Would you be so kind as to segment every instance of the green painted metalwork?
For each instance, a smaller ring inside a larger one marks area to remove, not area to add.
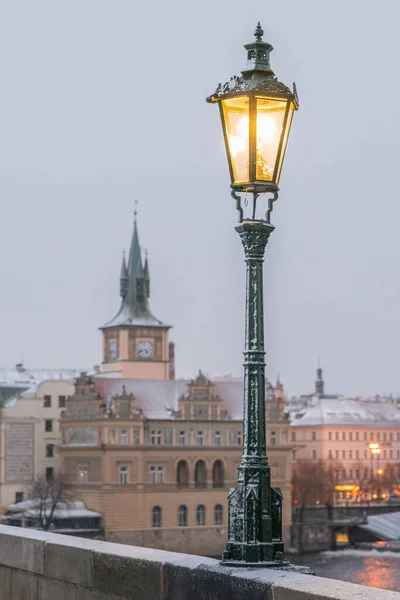
[[[265,378],[264,322],[263,309],[263,266],[265,249],[270,235],[274,229],[273,225],[264,221],[246,220],[236,228],[240,236],[245,251],[246,269],[246,305],[244,367],[244,444],[243,453],[238,471],[238,485],[229,493],[229,538],[222,562],[229,565],[280,566],[284,565],[282,535],[282,495],[280,490],[271,489],[270,470],[266,453]]]

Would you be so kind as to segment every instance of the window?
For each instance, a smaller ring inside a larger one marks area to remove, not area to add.
[[[220,460],[216,460],[213,465],[212,471],[213,487],[215,488],[224,487],[224,465],[222,461]]]
[[[368,458],[368,452],[366,449],[364,452],[364,457],[365,459]]]
[[[333,432],[329,431],[328,437],[331,442],[332,439],[332,433]]]
[[[123,445],[127,445],[127,431],[128,430],[122,429],[120,431],[120,444]]]
[[[66,406],[66,396],[64,395],[59,395],[58,400],[58,404],[59,408],[65,408]]]
[[[393,459],[393,452],[394,451],[390,450],[390,457],[388,458]]]
[[[207,486],[207,468],[205,463],[204,460],[199,460],[196,462],[195,469],[195,487],[200,488],[206,488]]]
[[[386,441],[387,441],[387,433],[385,432],[383,432],[383,440]]]
[[[389,435],[389,440],[392,441],[393,441],[393,434],[391,431]]]
[[[337,449],[335,452],[335,458],[338,459],[339,459],[339,452]]]
[[[342,458],[345,459],[346,454],[344,449],[342,452]]]
[[[296,458],[296,451],[294,450],[292,450],[292,460],[295,460]]]
[[[356,450],[356,459],[359,459],[359,450]]]
[[[109,360],[116,360],[117,358],[117,341],[115,340],[111,340],[109,341],[108,356]]]
[[[120,483],[123,484],[127,484],[128,482],[128,467],[126,466],[121,466],[120,469]]]
[[[380,440],[380,432],[377,432],[376,438],[379,442]]]
[[[346,432],[342,432],[342,440],[345,441],[346,439]]]
[[[156,444],[156,434],[155,430],[152,430],[151,433],[151,444],[154,445]]]
[[[161,507],[157,506],[156,506],[152,508],[151,521],[151,526],[154,527],[161,527],[162,520],[161,516],[162,514]]]
[[[374,437],[373,432],[370,432],[370,441],[373,441],[374,439]]]
[[[15,503],[18,503],[23,501],[24,497],[24,493],[22,492],[16,492],[15,495]]]
[[[214,435],[214,444],[219,446],[221,443],[221,436],[220,431],[216,431]]]
[[[332,456],[332,452],[330,449],[328,452],[328,458],[330,459],[334,458]]]
[[[223,507],[221,504],[217,504],[214,508],[214,521],[215,525],[222,525],[223,521]]]
[[[352,441],[352,432],[349,432],[349,441]]]
[[[179,435],[178,442],[180,445],[185,445],[186,441],[185,440],[185,432],[186,431],[183,430],[179,431]]]
[[[133,431],[133,441],[135,445],[141,444],[140,443],[140,429],[138,428],[134,428]]]
[[[177,480],[177,486],[180,487],[188,487],[189,483],[189,469],[188,464],[186,460],[181,460],[178,462],[176,474]]]
[[[296,434],[293,430],[291,437],[292,441],[296,441]]]
[[[383,452],[383,459],[385,459],[386,461],[387,457],[387,452],[385,449]]]
[[[47,444],[46,447],[46,456],[47,458],[55,456],[54,455],[54,445],[52,444]]]
[[[170,445],[172,445],[172,429],[168,427],[164,429],[164,443]]]
[[[44,395],[44,402],[43,406],[46,408],[51,407],[51,395]]]
[[[356,479],[359,480],[360,478],[360,470],[358,469],[356,469]]]
[[[277,432],[275,431],[271,431],[270,436],[270,441],[272,446],[276,446],[277,444]]]
[[[397,432],[397,441],[400,441],[400,432]]]
[[[89,483],[88,482],[88,467],[86,466],[79,466],[78,469],[78,483],[83,484]]]
[[[240,429],[238,432],[237,430],[236,441],[237,445],[242,445],[242,432]]]
[[[110,445],[114,445],[115,443],[115,430],[113,429],[109,429],[108,432],[108,442]]]
[[[197,434],[197,442],[199,445],[203,445],[203,431],[198,431]]]
[[[287,445],[288,439],[288,432],[284,430],[282,431],[281,432],[281,441],[282,445]]]
[[[352,479],[352,469],[350,469],[349,472],[349,479]]]
[[[317,455],[316,450],[313,450],[312,453],[312,458],[315,459],[317,458]]]
[[[149,478],[151,483],[155,483],[156,479],[156,470],[155,466],[151,466],[149,470]]]
[[[45,420],[45,432],[52,432],[53,430],[53,421],[51,420]]]
[[[349,459],[352,459],[352,450],[349,450]]]
[[[366,468],[364,470],[364,479],[368,479],[369,474],[369,470],[370,469]]]
[[[359,432],[356,432],[355,435],[356,441],[359,441]]]
[[[159,483],[163,483],[163,468],[162,466],[158,466],[157,469],[157,473],[156,482]]]
[[[345,468],[342,472],[342,476],[345,481],[346,478],[346,472]]]
[[[163,431],[159,430],[157,432],[157,445],[161,445],[162,441],[162,432]]]
[[[368,437],[368,436],[367,432],[364,432],[364,441],[367,441]]]
[[[46,467],[46,479],[47,481],[51,481],[54,477],[54,469],[52,467],[48,467],[47,469]]]
[[[339,432],[335,432],[335,439],[338,440],[339,440]]]
[[[187,507],[184,505],[180,505],[178,509],[178,526],[183,527],[183,526],[187,526]]]
[[[316,431],[312,431],[312,441],[316,441],[317,437]]]
[[[205,513],[206,513],[204,505],[199,505],[196,510],[196,525],[199,526],[204,526],[205,524]]]

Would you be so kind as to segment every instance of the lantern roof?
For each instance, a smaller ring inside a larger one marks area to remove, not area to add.
[[[227,97],[238,95],[245,95],[249,93],[261,93],[265,95],[271,94],[275,96],[285,97],[292,100],[298,109],[299,104],[296,86],[293,82],[293,90],[278,80],[273,71],[270,64],[270,54],[273,49],[272,45],[262,39],[264,32],[259,21],[254,32],[255,40],[251,43],[244,45],[244,47],[247,51],[247,60],[241,76],[232,76],[229,81],[223,84],[219,83],[214,93],[207,98],[207,102],[217,102]]]

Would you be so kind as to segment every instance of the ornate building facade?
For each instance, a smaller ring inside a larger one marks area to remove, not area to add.
[[[76,380],[75,392],[69,399],[61,420],[62,445],[60,449],[63,471],[72,490],[91,509],[103,513],[106,539],[131,544],[206,555],[219,555],[224,548],[227,536],[227,496],[230,488],[236,485],[238,467],[242,451],[243,380],[212,382],[200,373],[193,381],[126,379],[82,376]],[[273,390],[269,385],[267,407],[267,447],[273,485],[281,488],[284,497],[283,512],[283,526],[287,540],[291,519],[290,462],[292,449],[289,438],[290,423],[284,412],[284,394],[282,386]]]

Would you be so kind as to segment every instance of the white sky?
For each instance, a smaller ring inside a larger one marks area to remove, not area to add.
[[[170,338],[176,342],[177,376],[194,376],[199,368],[211,375],[241,374],[244,320],[244,268],[242,248],[234,228],[237,216],[231,194],[217,108],[204,101],[219,83],[240,72],[246,58],[242,45],[251,41],[258,19],[275,49],[270,58],[277,76],[285,83],[297,82],[301,106],[295,117],[273,219],[276,229],[268,247],[265,274],[267,373],[274,379],[278,370],[290,395],[312,391],[317,358],[320,353],[328,391],[347,394],[400,393],[399,354],[400,308],[398,168],[400,121],[396,105],[400,85],[397,66],[400,49],[398,0],[287,0],[283,2],[224,0],[138,2],[134,0],[3,0],[0,4],[0,184],[1,209],[0,264],[0,364],[7,367],[23,359],[30,367],[91,367],[101,361],[101,336],[97,328],[112,317],[119,307],[118,281],[122,248],[128,246],[131,234],[133,201],[138,196],[140,243],[149,250],[152,285],[151,308],[157,317],[174,325]]]

